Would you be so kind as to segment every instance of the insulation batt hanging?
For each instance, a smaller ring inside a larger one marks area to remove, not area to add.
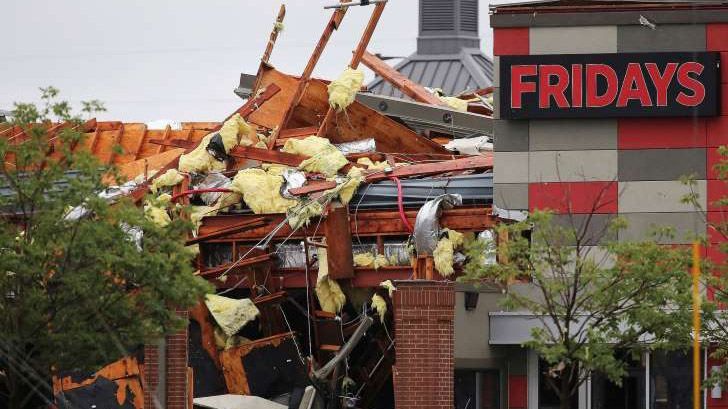
[[[219,172],[225,170],[225,163],[216,159],[208,150],[212,140],[218,136],[222,143],[224,148],[225,154],[229,153],[232,148],[239,144],[245,146],[249,146],[253,144],[247,137],[251,130],[251,128],[239,114],[235,114],[225,122],[219,131],[211,133],[205,136],[194,150],[188,154],[180,156],[178,169],[182,172],[194,172],[198,173]],[[243,134],[246,138],[240,139]]]
[[[317,249],[319,268],[315,292],[323,311],[336,314],[340,312],[346,301],[346,297],[339,285],[335,280],[329,278],[327,253],[326,248],[321,247]]]
[[[234,335],[249,322],[254,320],[260,313],[260,312],[253,302],[249,298],[241,299],[234,299],[212,294],[207,294],[205,298],[205,303],[216,322],[225,334],[229,337]]]
[[[451,276],[454,272],[454,268],[453,268],[455,252],[458,248],[462,247],[464,240],[464,235],[456,231],[448,229],[444,229],[442,233],[446,233],[438,242],[433,254],[435,267],[439,273],[445,277]]]
[[[357,92],[361,89],[364,78],[364,73],[360,70],[347,67],[340,76],[340,77],[330,83],[328,87],[329,101],[329,105],[338,112],[345,110],[354,100]]]

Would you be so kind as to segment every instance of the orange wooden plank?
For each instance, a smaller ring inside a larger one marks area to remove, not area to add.
[[[362,57],[362,62],[378,75],[401,91],[404,94],[416,101],[436,105],[445,105],[445,104],[419,84],[411,80],[399,72],[371,53],[365,52]]]

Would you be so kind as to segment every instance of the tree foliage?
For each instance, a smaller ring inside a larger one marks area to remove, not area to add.
[[[702,214],[708,225],[708,246],[718,250],[709,252],[712,256],[705,259],[702,267],[705,288],[711,288],[712,298],[703,301],[702,310],[702,339],[710,343],[711,358],[721,362],[728,359],[728,311],[725,307],[728,303],[728,278],[725,259],[728,252],[728,220],[725,210],[728,206],[728,196],[723,196],[708,204],[714,217],[709,218],[707,210],[701,204],[702,199],[697,192],[697,182],[694,177],[685,177],[682,182],[691,188],[691,192],[683,198],[684,202],[692,205]],[[720,159],[712,168],[720,180],[716,183],[723,184],[728,183],[728,146],[721,146],[717,149]],[[711,387],[715,384],[724,384],[728,378],[728,365],[722,365],[718,368],[714,367],[709,375],[705,387]]]
[[[114,171],[80,148],[84,144],[80,118],[72,116],[70,104],[57,101],[58,91],[53,88],[42,89],[43,106],[16,104],[12,123],[23,128],[25,134],[14,140],[0,139],[0,157],[5,158],[0,169],[0,263],[0,395],[0,404],[4,400],[10,408],[26,407],[41,396],[45,399],[50,395],[49,381],[54,370],[91,370],[125,355],[143,343],[180,328],[184,324],[174,311],[193,305],[210,288],[206,282],[193,274],[190,251],[183,246],[190,225],[178,219],[163,228],[147,220],[143,210],[125,198],[109,203],[97,195],[106,188],[102,179]],[[103,107],[97,100],[82,104],[84,113],[90,114]],[[68,124],[62,131],[50,135],[47,131],[52,122]],[[79,218],[68,217],[69,209],[84,208],[86,216]],[[131,232],[144,232],[140,242]]]
[[[579,386],[593,373],[598,372],[619,385],[626,372],[627,359],[645,350],[661,348],[670,349],[683,347],[689,342],[691,293],[687,250],[658,244],[660,238],[672,234],[667,230],[656,231],[654,239],[636,242],[611,240],[625,224],[617,218],[604,232],[592,227],[593,214],[582,218],[571,215],[569,223],[557,223],[549,212],[535,211],[524,221],[502,227],[498,235],[509,239],[500,241],[498,248],[499,264],[485,266],[477,264],[479,248],[470,249],[469,258],[477,262],[466,269],[466,281],[493,281],[501,285],[505,293],[504,304],[507,309],[529,311],[540,325],[536,325],[526,346],[535,350],[549,365],[547,383],[559,395],[562,408],[569,408],[571,399],[577,392]],[[599,247],[591,245],[597,240],[601,241]]]

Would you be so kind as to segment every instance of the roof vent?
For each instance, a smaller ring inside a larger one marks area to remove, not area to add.
[[[478,0],[460,0],[461,5],[460,10],[460,30],[465,32],[478,33]]]
[[[420,19],[420,32],[438,32],[447,31],[451,32],[455,30],[455,6],[456,0],[421,0]]]

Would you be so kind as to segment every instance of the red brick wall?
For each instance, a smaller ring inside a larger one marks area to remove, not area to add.
[[[166,402],[166,409],[186,409],[188,396],[187,391],[188,340],[188,332],[186,328],[177,333],[167,337],[166,360],[167,367],[166,388],[167,393]],[[179,313],[186,321],[188,318],[188,311],[180,311]]]
[[[156,391],[159,384],[159,353],[157,345],[144,345],[144,408],[154,408],[158,406],[154,403],[156,396]],[[159,404],[163,406],[161,401]]]
[[[396,354],[396,361],[393,373],[396,409],[419,409],[452,408],[454,401],[454,316],[455,296],[454,283],[416,280],[412,281],[399,281],[395,283],[397,290],[394,294],[394,307]]]

